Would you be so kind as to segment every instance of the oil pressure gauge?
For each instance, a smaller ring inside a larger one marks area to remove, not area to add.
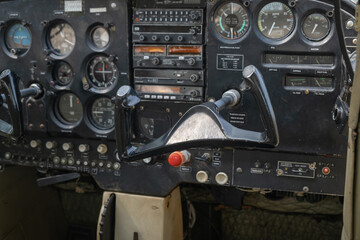
[[[330,22],[328,18],[322,14],[318,13],[313,13],[306,17],[302,25],[302,31],[305,37],[310,40],[315,41],[319,41],[323,39],[329,34],[330,30]]]

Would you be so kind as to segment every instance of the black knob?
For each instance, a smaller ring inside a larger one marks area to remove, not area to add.
[[[193,28],[191,29],[190,30],[190,34],[195,35],[197,34],[196,30]]]
[[[190,19],[194,21],[198,19],[200,17],[195,13],[197,12],[191,12],[190,17]]]
[[[153,35],[151,39],[154,41],[157,41],[158,39],[159,38],[155,35]]]
[[[191,90],[190,95],[195,98],[196,97],[200,96],[199,95],[199,91],[195,90]]]
[[[151,59],[151,63],[154,65],[159,65],[160,63],[160,59],[156,57]]]
[[[194,66],[196,62],[197,61],[193,58],[189,58],[191,59],[187,59],[189,60],[187,61],[190,66]]]
[[[166,35],[164,38],[165,41],[170,41],[171,37],[170,39],[170,36]]]
[[[199,75],[195,74],[193,74],[190,76],[190,80],[193,82],[197,82],[199,79]]]
[[[140,34],[139,39],[140,41],[144,41],[145,40],[145,36],[141,35]]]
[[[184,40],[183,36],[178,36],[177,39],[180,43],[181,42]]]

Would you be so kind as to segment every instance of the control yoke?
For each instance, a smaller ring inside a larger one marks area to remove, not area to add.
[[[128,86],[123,86],[118,90],[116,98],[116,112],[115,116],[116,124],[116,136],[119,158],[124,161],[133,161],[171,152],[195,147],[230,147],[235,146],[262,147],[276,147],[279,143],[279,135],[274,112],[264,81],[263,77],[255,66],[251,65],[245,68],[243,72],[244,81],[240,84],[240,92],[247,91],[254,95],[261,114],[261,118],[264,126],[264,132],[258,132],[246,130],[234,127],[219,114],[220,111],[227,107],[235,106],[239,103],[241,96],[238,90],[230,90],[224,93],[221,99],[215,102],[207,102],[193,107],[188,110],[175,125],[162,136],[150,143],[140,146],[135,146],[131,145],[131,112],[140,99],[136,94],[135,90]]]
[[[5,107],[6,105],[9,112],[11,124],[1,119],[0,120],[0,136],[6,137],[11,139],[17,141],[21,139],[23,135],[23,116],[22,112],[21,99],[27,97],[33,96],[35,97],[40,95],[42,91],[40,86],[37,84],[32,84],[28,89],[19,90],[19,79],[14,72],[8,69],[1,72],[0,77],[0,107]]]

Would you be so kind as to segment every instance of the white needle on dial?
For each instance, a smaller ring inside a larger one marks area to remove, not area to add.
[[[64,41],[74,46],[75,44],[67,39],[64,40]]]
[[[275,26],[275,22],[273,22],[271,29],[270,29],[268,34],[271,35],[272,32]]]
[[[235,38],[234,37],[234,28],[230,28],[231,32],[231,39]]]
[[[60,32],[61,37],[64,38],[65,37],[63,32]]]
[[[69,98],[70,102],[70,108],[73,108],[73,96],[71,95],[69,96],[70,100]]]
[[[313,31],[310,33],[314,33],[316,29],[318,26],[318,24],[315,24]]]

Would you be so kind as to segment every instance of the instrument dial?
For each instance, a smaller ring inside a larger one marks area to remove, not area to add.
[[[110,61],[109,57],[103,56],[95,56],[88,62],[87,66],[87,70],[88,78],[95,88],[100,89],[106,89],[112,87],[110,86],[114,86],[118,78],[118,71],[117,67],[114,62]]]
[[[5,37],[5,41],[7,50],[12,54],[15,55],[22,55],[26,53],[30,48],[32,40],[31,34],[29,29],[21,24],[19,23],[15,23],[11,25],[10,26],[6,32]]]
[[[319,41],[323,39],[329,34],[330,30],[330,23],[329,19],[325,16],[321,14],[317,13],[313,13],[306,17],[303,23],[302,28],[303,33],[306,38],[313,41]]]
[[[113,104],[109,98],[102,97],[104,98],[99,98],[95,100],[91,108],[91,116],[95,126],[100,129],[110,129],[114,127],[115,123],[115,107],[114,102]]]
[[[110,36],[108,31],[105,27],[101,26],[98,26],[94,28],[91,33],[91,39],[94,46],[100,49],[104,49],[108,45],[110,40]]]
[[[54,77],[57,83],[62,86],[66,86],[66,85],[70,84],[73,78],[73,72],[71,67],[68,63],[64,62],[60,62],[55,66],[54,73]]]
[[[67,23],[59,23],[52,26],[49,31],[48,41],[52,50],[56,55],[63,56],[69,55],[73,50],[75,46],[76,42],[75,32],[73,28]]]
[[[279,2],[271,2],[263,7],[259,12],[258,21],[258,25],[259,29],[264,36],[271,39],[281,39],[286,37],[291,34],[294,28],[295,24],[294,15],[292,11],[288,6],[283,3]]]
[[[66,93],[60,96],[58,103],[58,110],[59,116],[63,121],[63,122],[72,124],[78,122],[82,119],[83,115],[83,106],[80,100],[77,96],[72,93]]]
[[[214,23],[215,29],[220,36],[226,39],[230,40],[234,40],[239,39],[244,36],[249,28],[249,17],[246,11],[240,4],[232,2],[228,2],[230,3],[225,3],[219,6],[215,12]]]

